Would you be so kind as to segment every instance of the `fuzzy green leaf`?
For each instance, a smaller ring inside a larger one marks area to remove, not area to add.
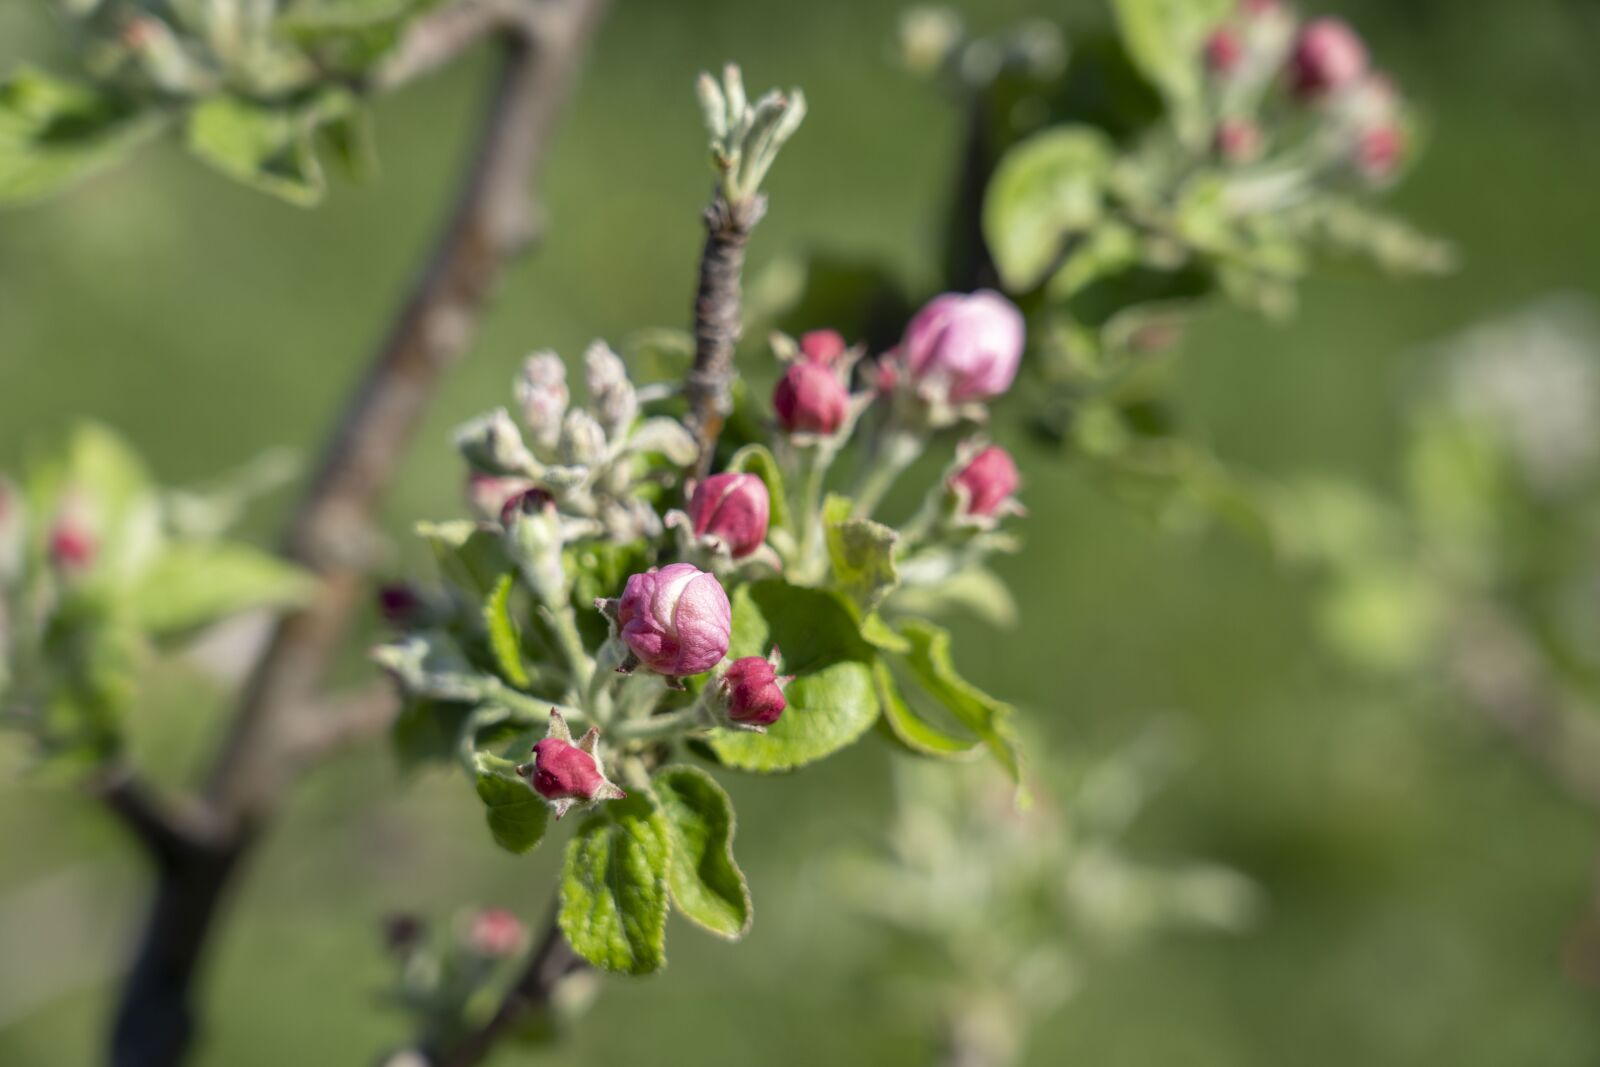
[[[484,619],[491,650],[497,666],[508,682],[520,688],[528,688],[531,680],[522,662],[519,630],[510,613],[510,598],[515,585],[515,575],[506,572],[497,582],[484,607]]]
[[[880,662],[874,670],[874,680],[883,710],[883,722],[892,737],[917,754],[950,758],[965,756],[975,751],[983,743],[974,737],[963,737],[942,728],[918,714],[903,696],[886,664]]]
[[[116,163],[162,129],[165,120],[157,114],[88,86],[68,82],[26,67],[0,82],[0,206],[22,204],[48,196]]]
[[[447,582],[470,592],[480,598],[488,598],[502,577],[513,566],[499,534],[469,521],[461,520],[441,523],[417,523],[416,532],[428,542],[433,550],[441,575]]]
[[[675,766],[656,772],[652,786],[671,833],[672,860],[668,878],[673,900],[680,913],[709,932],[730,940],[738,940],[748,932],[753,916],[749,887],[734,858],[732,847],[736,821],[731,803],[725,791],[706,772],[692,766]]]
[[[270,554],[238,542],[178,544],[168,548],[141,575],[130,596],[132,615],[140,627],[160,635],[188,630],[249,608],[265,606],[282,607],[302,603],[312,590],[312,580],[306,572]]]
[[[782,673],[796,675],[785,691],[788,709],[764,734],[719,729],[710,739],[711,748],[726,766],[753,771],[783,771],[819,760],[853,743],[872,726],[879,710],[870,670],[877,651],[861,637],[852,610],[831,592],[794,586],[778,579],[742,586],[733,597],[733,636],[730,657],[765,655],[774,645],[782,650]]]
[[[1039,283],[1069,248],[1070,241],[1096,225],[1103,211],[1103,190],[1115,153],[1106,134],[1086,126],[1061,126],[1038,133],[1012,147],[1002,159],[986,193],[982,217],[984,236],[1005,285],[1011,291],[1027,291]]]
[[[225,94],[209,98],[195,106],[187,118],[186,139],[189,149],[196,155],[226,175],[300,206],[311,206],[321,200],[325,187],[324,173],[314,151],[313,136],[321,125],[347,117],[356,105],[348,92],[328,91],[318,94],[308,102],[291,105],[268,105]]]
[[[1021,758],[1012,720],[1014,709],[984,693],[961,677],[951,660],[949,631],[920,620],[909,620],[902,625],[902,631],[914,647],[906,661],[920,683],[964,725],[984,743],[1014,781],[1022,785]]]
[[[606,803],[600,813],[586,819],[568,846],[563,869],[559,926],[575,951],[601,970],[638,975],[650,974],[665,965],[665,927],[669,905],[667,879],[671,850],[667,821],[647,795],[636,792],[625,799]]]
[[[836,586],[859,606],[863,613],[871,613],[899,581],[895,560],[895,550],[900,536],[894,529],[870,520],[849,518],[852,502],[841,496],[829,496],[823,510],[828,550]]]
[[[1113,0],[1113,6],[1124,48],[1135,67],[1166,99],[1182,132],[1190,135],[1204,105],[1204,73],[1202,65],[1202,49],[1205,35],[1227,16],[1232,0]]]
[[[480,765],[476,778],[476,790],[485,807],[485,818],[494,840],[501,847],[515,854],[530,852],[544,836],[548,819],[548,806],[524,781],[485,769]]]

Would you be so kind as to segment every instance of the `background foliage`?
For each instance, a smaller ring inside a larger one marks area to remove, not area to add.
[[[997,563],[1021,593],[1021,631],[958,628],[962,663],[975,680],[1015,698],[1058,748],[1093,752],[1130,737],[1154,712],[1176,712],[1191,725],[1198,758],[1133,830],[1133,848],[1220,859],[1257,880],[1268,906],[1254,933],[1236,939],[1176,937],[1096,964],[1084,993],[1039,1035],[1031,1062],[1250,1064],[1592,1062],[1600,1046],[1592,992],[1562,977],[1565,945],[1592,891],[1593,824],[1458,714],[1419,705],[1341,667],[1315,644],[1312,595],[1250,545],[1223,535],[1177,541],[1120,508],[1016,432],[1033,517],[1024,554]],[[45,208],[0,218],[0,454],[9,463],[38,432],[89,412],[135,439],[165,484],[199,481],[278,443],[309,441],[329,417],[435,220],[480,82],[474,64],[381,104],[382,173],[362,190],[335,182],[324,208],[300,213],[194,168],[171,143]],[[448,428],[501,394],[521,354],[537,342],[575,353],[590,337],[685,319],[705,185],[688,78],[732,55],[761,83],[805,84],[813,116],[771,182],[775,208],[754,243],[754,267],[811,245],[874,254],[930,286],[958,121],[932,91],[884,61],[898,4],[837,2],[794,7],[724,3],[622,6],[607,29],[552,159],[545,248],[516,271],[474,357],[450,383],[390,508],[394,524],[457,510]],[[1592,191],[1600,177],[1600,77],[1582,48],[1600,29],[1600,14],[1575,0],[1327,4],[1356,22],[1432,120],[1430,149],[1394,200],[1415,223],[1460,244],[1464,267],[1451,278],[1398,285],[1338,271],[1306,287],[1299,316],[1284,326],[1217,309],[1195,329],[1176,386],[1189,427],[1230,460],[1273,475],[1321,470],[1393,491],[1413,347],[1550,290],[1600,291]],[[305,788],[263,852],[214,963],[206,1063],[359,1062],[399,1028],[372,1005],[386,972],[373,917],[392,907],[441,912],[472,896],[535,916],[547,897],[553,854],[521,861],[483,849],[472,798],[447,774],[397,789],[391,759],[374,750],[322,772]],[[816,768],[803,806],[770,779],[729,779],[746,828],[739,850],[764,916],[739,952],[706,938],[677,937],[670,983],[611,983],[591,1025],[549,1062],[614,1062],[656,1045],[728,1065],[791,1048],[795,1059],[921,1063],[919,1042],[855,978],[859,929],[821,903],[829,875],[797,859],[841,839],[871,843],[889,797],[883,749],[870,745]],[[0,1061],[89,1063],[133,900],[137,858],[95,808],[33,788],[5,788],[0,817]],[[220,698],[199,669],[173,669],[137,708],[145,763],[176,772],[205,752]],[[43,6],[8,3],[0,13],[0,68],[61,46]],[[1098,4],[967,3],[978,26],[1043,13],[1079,26],[1104,16]],[[268,504],[251,522],[263,534],[279,519]],[[397,535],[396,564],[419,549]]]

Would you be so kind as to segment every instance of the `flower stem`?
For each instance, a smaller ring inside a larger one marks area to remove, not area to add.
[[[922,436],[892,424],[887,427],[867,460],[854,492],[856,518],[870,518],[879,503],[898,477],[920,454],[925,443]]]
[[[609,731],[611,740],[618,743],[626,741],[654,741],[668,739],[692,732],[707,725],[702,703],[697,701],[692,705],[674,712],[621,722],[614,724]]]

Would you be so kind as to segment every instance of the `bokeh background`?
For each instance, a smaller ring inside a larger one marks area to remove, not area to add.
[[[1253,545],[1222,532],[1178,539],[1108,499],[1020,432],[1013,435],[1032,511],[1025,551],[999,565],[1021,595],[1018,631],[960,628],[956,657],[972,678],[1024,707],[1036,732],[1061,752],[1090,753],[1116,744],[1162,713],[1187,722],[1196,758],[1135,828],[1130,847],[1151,857],[1216,857],[1255,879],[1268,903],[1253,931],[1237,937],[1180,934],[1092,962],[1083,992],[1036,1035],[1027,1062],[1114,1065],[1591,1064],[1600,1059],[1600,994],[1571,977],[1565,954],[1594,889],[1595,825],[1466,717],[1350,674],[1320,649],[1308,620],[1309,592]],[[169,484],[201,480],[284,443],[308,453],[342,399],[438,221],[487,66],[480,56],[379,106],[381,175],[367,187],[337,186],[325,206],[305,213],[211,176],[168,146],[41,208],[0,216],[0,467],[12,465],[29,442],[87,414],[123,430]],[[689,81],[697,70],[736,57],[756,84],[803,84],[812,115],[776,171],[753,262],[818,247],[880,257],[924,287],[934,283],[959,121],[947,103],[889,61],[897,4],[888,0],[816,0],[808,4],[622,2],[607,25],[555,148],[544,186],[549,234],[538,253],[514,269],[471,358],[449,379],[387,510],[399,567],[410,521],[458,511],[452,424],[503,399],[520,356],[542,345],[575,357],[590,338],[686,322],[707,177]],[[1230,461],[1272,476],[1325,471],[1381,488],[1393,485],[1410,352],[1460,326],[1553,290],[1600,295],[1600,9],[1582,0],[1334,1],[1431,116],[1431,147],[1392,206],[1462,248],[1463,268],[1447,279],[1397,283],[1350,271],[1320,276],[1286,325],[1219,308],[1195,328],[1174,389],[1189,427]],[[536,922],[548,904],[555,848],[518,860],[484,846],[475,797],[448,770],[405,782],[378,746],[324,767],[299,792],[259,853],[210,964],[203,1064],[362,1063],[404,1032],[375,1002],[387,974],[377,917],[394,908],[445,916],[462,903],[508,905]],[[872,846],[888,803],[884,746],[867,742],[796,779],[732,780],[759,918],[747,944],[730,948],[674,920],[669,973],[648,981],[612,980],[582,1029],[543,1063],[924,1063],[928,1045],[862,978],[872,940],[821,891],[823,858],[840,845]],[[94,806],[68,792],[11,783],[0,788],[0,1062],[21,1067],[94,1062],[117,968],[143,898],[139,856]],[[207,753],[227,699],[191,668],[161,672],[139,711],[138,756],[175,781]],[[61,37],[43,3],[0,4],[0,65],[63,58]],[[1105,18],[1100,4],[967,0],[977,28],[1040,14],[1079,28]],[[268,540],[285,504],[276,498],[252,516],[252,531]]]

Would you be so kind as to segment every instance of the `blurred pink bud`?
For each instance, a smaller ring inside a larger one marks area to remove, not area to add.
[[[847,418],[849,407],[849,395],[844,383],[833,369],[808,359],[791,363],[773,391],[773,404],[781,424],[788,432],[827,435],[837,432]]]
[[[98,543],[86,525],[73,517],[60,517],[49,532],[48,552],[51,562],[61,570],[73,572],[86,570],[92,566],[98,553]]]
[[[1355,164],[1359,172],[1369,180],[1380,181],[1392,175],[1404,156],[1405,146],[1402,130],[1392,124],[1384,124],[1365,131],[1359,136],[1355,148]]]
[[[1241,0],[1240,9],[1245,15],[1252,17],[1258,17],[1271,14],[1275,14],[1281,10],[1283,6],[1280,0]]]
[[[807,332],[799,340],[800,351],[806,360],[828,366],[833,364],[843,357],[847,347],[841,333],[831,329],[820,329]]]
[[[727,670],[722,681],[729,720],[740,725],[764,728],[771,725],[781,717],[787,706],[783,688],[788,679],[779,678],[772,663],[765,657],[751,656],[736,660]]]
[[[1204,52],[1207,69],[1214,74],[1221,75],[1229,74],[1238,68],[1244,57],[1244,44],[1236,31],[1225,26],[1215,29],[1206,40]]]
[[[469,474],[466,491],[468,508],[478,520],[486,522],[500,521],[508,504],[535,488],[534,483],[526,479],[512,476],[500,476],[474,471]]]
[[[534,744],[532,765],[520,767],[519,773],[527,769],[531,787],[545,799],[555,801],[566,800],[588,802],[605,797],[612,787],[603,774],[595,757],[577,746],[556,737],[547,737]]]
[[[485,957],[500,958],[510,956],[517,952],[525,938],[525,928],[519,919],[509,910],[496,908],[480,911],[472,917],[467,936],[468,945],[474,952]]]
[[[717,577],[685,562],[630,576],[615,611],[620,635],[636,657],[650,670],[673,678],[697,674],[711,669],[726,656],[731,636],[731,605]]]
[[[1023,351],[1026,333],[1022,315],[1010,301],[994,291],[984,290],[971,294],[947,293],[932,300],[919,311],[909,325],[900,351],[907,371],[919,391],[930,386],[943,391],[948,399],[957,402],[989,399],[1005,392],[1014,380]]]
[[[746,557],[761,547],[765,540],[769,522],[770,500],[766,484],[754,474],[729,472],[711,476],[696,486],[687,509],[697,537],[715,537],[726,545],[734,559]]]
[[[1358,81],[1367,72],[1368,60],[1366,47],[1360,38],[1348,24],[1338,18],[1324,17],[1312,21],[1302,28],[1294,44],[1289,63],[1291,85],[1295,93],[1303,98],[1314,98],[1349,86]]]
[[[978,453],[950,479],[950,486],[963,496],[962,514],[979,517],[993,517],[1010,500],[1020,484],[1019,474],[1012,458],[1002,447],[991,445]]]
[[[1218,156],[1228,163],[1238,164],[1251,162],[1260,156],[1262,141],[1259,126],[1247,119],[1231,118],[1222,121],[1218,126],[1215,137],[1215,149]]]
[[[393,626],[407,627],[415,624],[424,613],[425,607],[423,599],[414,587],[408,583],[398,582],[381,585],[377,594],[378,609],[382,617]]]

